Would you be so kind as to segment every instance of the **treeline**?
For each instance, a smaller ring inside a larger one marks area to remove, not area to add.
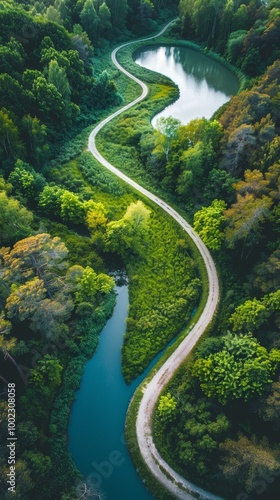
[[[189,0],[180,0],[179,4],[181,27],[181,34],[188,39],[195,39],[205,44],[227,58],[232,63],[251,76],[261,75],[267,66],[272,64],[279,56],[278,50],[280,41],[279,28],[279,1],[275,0],[267,2],[260,0],[250,0],[238,1],[229,0],[213,1],[199,0],[195,1]]]

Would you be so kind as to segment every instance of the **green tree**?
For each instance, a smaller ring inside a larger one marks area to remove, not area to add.
[[[85,212],[83,203],[80,201],[79,197],[70,191],[64,190],[61,196],[61,216],[63,220],[77,224],[82,223],[84,219]]]
[[[233,186],[233,184],[236,179],[224,170],[220,170],[215,168],[210,171],[207,183],[204,189],[204,195],[207,200],[222,199],[229,203],[233,203],[235,200],[235,192]]]
[[[204,242],[210,249],[215,250],[220,250],[222,242],[224,238],[223,226],[225,219],[224,212],[226,208],[226,203],[222,200],[214,200],[209,207],[204,207],[199,211],[194,214],[194,228]]]
[[[54,6],[50,5],[47,9],[45,13],[45,17],[50,21],[58,24],[62,24],[62,20],[59,12]]]
[[[23,117],[22,122],[22,131],[26,146],[27,152],[27,157],[30,162],[39,166],[45,163],[48,158],[49,152],[49,146],[47,140],[47,128],[37,117],[33,117],[29,115]]]
[[[38,367],[31,370],[31,372],[29,380],[31,384],[39,389],[44,390],[44,387],[46,387],[47,392],[53,396],[54,392],[61,382],[61,374],[63,368],[58,359],[46,354],[42,359],[38,361]]]
[[[106,3],[104,1],[99,8],[98,13],[100,30],[100,34],[103,36],[107,36],[109,35],[112,28],[111,21],[111,13]]]
[[[128,10],[127,0],[106,0],[106,4],[107,4],[111,14],[111,18],[112,26],[115,31],[121,30],[123,29],[125,25],[126,17]]]
[[[98,296],[99,292],[102,295],[107,295],[111,291],[114,286],[114,279],[102,273],[98,275],[91,267],[87,266],[83,271],[81,275],[77,277],[77,283],[76,287],[75,296],[76,301],[80,303],[87,302],[94,302]]]
[[[70,102],[71,92],[70,86],[67,78],[65,68],[61,68],[56,60],[51,60],[49,64],[48,71],[48,83],[54,85],[62,97],[63,101]]]
[[[34,80],[33,86],[32,90],[38,104],[39,117],[42,121],[48,125],[49,132],[53,129],[60,129],[65,127],[65,121],[68,117],[67,116],[67,109],[65,109],[65,105],[61,95],[58,91],[54,84],[48,82],[42,75]]]
[[[175,398],[169,392],[165,395],[160,396],[158,405],[158,409],[160,417],[164,422],[168,422],[172,421],[175,417],[176,416],[176,412],[177,402]]]
[[[221,404],[225,405],[230,400],[242,398],[246,401],[253,397],[256,394],[262,394],[266,385],[272,381],[272,376],[276,368],[280,361],[280,351],[273,350],[269,353],[251,334],[243,335],[236,335],[229,333],[223,339],[223,348],[221,351],[211,354],[207,357],[198,359],[194,364],[193,371],[193,375],[198,378],[202,391],[209,397],[218,399]]]
[[[19,196],[26,200],[34,199],[35,195],[35,177],[31,171],[31,169],[29,165],[25,163],[21,160],[17,160],[14,168],[10,174],[8,180],[12,184],[14,192]]]
[[[146,238],[149,226],[149,218],[150,212],[140,200],[136,204],[132,203],[128,208],[124,216],[120,220],[111,222],[107,224],[106,242],[108,250],[117,252],[124,257],[132,252],[138,255],[144,255]]]
[[[106,210],[103,204],[99,202],[93,202],[91,199],[89,202],[85,202],[84,205],[85,210],[86,214],[85,219],[87,227],[91,230],[93,230],[105,228],[107,223]]]
[[[232,32],[229,37],[227,43],[226,53],[230,62],[234,64],[236,63],[238,59],[242,54],[242,50],[247,31],[241,28],[237,31]],[[245,5],[243,5],[243,6],[247,12]]]
[[[31,230],[33,219],[33,214],[20,204],[16,199],[8,197],[5,192],[0,192],[0,239],[2,244],[7,245],[12,245],[18,240],[27,236],[31,233],[32,229]]]
[[[170,116],[171,117],[162,117],[157,120],[156,125],[156,141],[155,143],[157,148],[161,148],[164,152],[166,157],[166,161],[168,161],[169,153],[171,145],[172,140],[176,138],[178,132],[178,128],[179,128],[181,124],[180,120],[174,118]]]
[[[95,44],[97,37],[98,32],[99,18],[96,11],[93,0],[86,0],[84,4],[83,8],[80,14],[81,24],[84,29],[87,33],[91,42]]]
[[[10,114],[6,109],[2,108],[0,111],[0,157],[2,160],[11,159],[15,159],[19,157],[23,157],[25,154],[25,150],[23,144],[20,139],[19,134],[18,128],[13,121]]]
[[[248,332],[253,331],[259,327],[266,322],[269,315],[269,311],[267,307],[261,301],[254,298],[254,299],[246,301],[235,309],[229,320],[232,326],[233,332]]]
[[[41,193],[40,193],[38,205],[44,214],[50,217],[59,216],[61,212],[61,201],[62,195],[65,191],[57,186],[52,186],[46,185]]]
[[[33,95],[26,91],[18,81],[7,74],[0,74],[0,108],[6,108],[16,116],[20,118],[25,115],[33,104]]]

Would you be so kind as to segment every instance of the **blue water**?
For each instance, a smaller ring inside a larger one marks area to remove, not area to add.
[[[146,372],[129,386],[125,384],[121,371],[121,347],[126,327],[126,320],[128,308],[128,286],[117,287],[117,302],[113,314],[102,331],[98,348],[92,359],[87,362],[80,387],[75,401],[72,407],[70,421],[68,429],[69,439],[69,450],[77,467],[84,476],[88,484],[102,495],[102,500],[149,500],[153,498],[143,484],[133,465],[124,441],[124,423],[129,402],[136,388],[144,377]]]

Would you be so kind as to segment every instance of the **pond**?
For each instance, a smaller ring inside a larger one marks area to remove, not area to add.
[[[205,117],[210,118],[217,109],[230,99],[230,97],[238,92],[239,86],[239,81],[236,75],[223,65],[211,58],[201,53],[185,47],[171,47],[149,47],[135,53],[134,59],[136,63],[144,67],[165,75],[172,79],[179,86],[180,95],[179,99],[154,117],[152,124],[155,125],[157,118],[171,116],[180,120],[182,124],[186,124],[193,119]]]

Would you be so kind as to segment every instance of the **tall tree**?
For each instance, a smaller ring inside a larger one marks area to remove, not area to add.
[[[0,157],[2,160],[11,160],[15,159],[19,157],[24,157],[25,153],[23,144],[20,139],[18,127],[15,124],[12,118],[10,112],[3,108],[0,111]]]
[[[149,218],[150,212],[140,200],[136,204],[132,203],[128,208],[124,216],[119,220],[108,223],[107,228],[107,249],[118,253],[124,257],[128,254],[134,253],[134,254],[143,256],[145,251],[145,244],[148,228],[149,230]]]
[[[180,120],[174,118],[170,117],[162,117],[157,120],[156,127],[156,147],[162,148],[164,152],[166,157],[166,161],[168,161],[168,158],[172,140],[176,139],[178,129],[181,124]]]
[[[199,358],[194,364],[193,371],[193,375],[198,378],[202,390],[208,397],[217,398],[220,403],[224,405],[230,400],[242,398],[246,401],[253,397],[256,394],[262,394],[267,384],[272,382],[272,377],[280,361],[280,350],[273,350],[269,353],[258,341],[249,334],[245,335],[234,335],[230,333],[223,337],[223,349],[205,358]]]
[[[57,237],[52,238],[48,233],[42,233],[21,240],[16,243],[12,250],[6,249],[3,258],[5,272],[3,278],[7,283],[24,283],[28,280],[38,276],[42,281],[49,297],[60,288],[61,284],[59,277],[68,266],[65,260],[68,254],[68,251],[64,243]]]
[[[80,14],[81,24],[84,29],[87,33],[91,42],[95,44],[97,37],[98,32],[99,18],[96,11],[93,0],[86,0],[84,4],[84,6]]]
[[[107,0],[106,2],[110,10],[111,14],[111,18],[112,26],[114,30],[121,30],[123,29],[125,25],[126,17],[128,10],[127,0]]]
[[[221,246],[224,236],[223,225],[225,221],[224,213],[226,208],[226,203],[222,200],[214,200],[209,207],[204,207],[199,211],[195,213],[194,218],[194,228],[208,247],[213,250],[219,250]]]
[[[12,245],[18,240],[27,236],[31,233],[32,229],[31,229],[33,218],[33,214],[20,204],[16,199],[8,197],[5,192],[0,192],[0,238],[1,244],[8,245]]]
[[[60,67],[57,60],[51,60],[49,64],[48,73],[48,83],[53,84],[56,88],[62,97],[63,101],[70,101],[71,92],[69,83],[67,78],[65,69]]]
[[[49,152],[49,146],[47,140],[47,127],[36,117],[32,117],[30,114],[23,117],[22,122],[22,133],[25,140],[27,151],[27,158],[31,163],[36,165],[40,167],[47,161]]]

